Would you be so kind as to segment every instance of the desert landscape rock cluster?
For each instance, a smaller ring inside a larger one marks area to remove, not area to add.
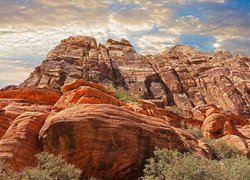
[[[137,54],[131,43],[124,39],[117,41],[110,39],[104,44],[98,44],[93,37],[81,36],[72,37],[64,40],[48,53],[47,57],[30,75],[25,81],[18,86],[9,86],[0,90],[0,157],[10,163],[13,168],[18,170],[36,163],[34,155],[42,151],[57,154],[62,154],[67,161],[81,169],[86,177],[97,177],[109,179],[135,179],[140,177],[146,159],[151,157],[155,147],[172,149],[176,149],[182,152],[192,152],[205,157],[211,156],[208,146],[202,141],[185,131],[186,127],[196,127],[201,128],[203,136],[213,139],[222,139],[227,143],[234,145],[241,150],[243,154],[250,156],[250,59],[242,55],[233,56],[228,52],[221,52],[211,53],[201,52],[189,46],[177,45],[158,55],[145,55]],[[138,102],[124,102],[115,97],[115,91],[125,91],[131,95],[139,98]]]

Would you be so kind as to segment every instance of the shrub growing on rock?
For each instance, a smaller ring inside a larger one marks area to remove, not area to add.
[[[183,154],[175,150],[162,149],[158,149],[154,151],[154,156],[146,161],[149,162],[145,165],[144,176],[140,179],[145,180],[206,180],[246,180],[250,179],[250,159],[246,157],[239,155],[232,156],[229,158],[218,160],[212,160],[197,156],[193,154]]]
[[[125,102],[137,102],[139,101],[139,97],[130,95],[127,91],[123,90],[116,90],[115,92],[115,96],[116,98],[121,100]]]
[[[6,162],[0,159],[0,180],[19,180],[21,178],[21,174],[20,173],[13,170],[12,170]]]
[[[195,138],[200,139],[203,137],[201,130],[201,128],[199,127],[188,127],[190,128],[186,128],[185,131],[190,134],[194,136]]]
[[[249,180],[250,178],[250,159],[244,156],[239,156],[239,155],[237,156],[223,160],[223,166],[228,175],[228,179],[237,180]]]
[[[45,152],[36,155],[36,156],[38,160],[38,164],[37,167],[33,168],[27,168],[24,172],[24,176],[29,179],[39,180],[56,179],[71,180],[75,180],[80,179],[81,175],[81,170],[77,169],[74,165],[69,164],[60,156],[56,156],[52,154],[44,153]]]
[[[200,157],[190,154],[182,154],[176,150],[158,149],[154,152],[154,157],[148,160],[148,164],[145,165],[144,174],[143,180],[173,180],[171,179],[180,180],[198,180],[223,179],[223,171],[220,171],[220,165],[215,161]]]
[[[206,138],[202,139],[206,142],[211,149],[213,153],[215,159],[219,160],[227,158],[231,158],[237,156],[237,155],[241,155],[241,153],[235,146],[229,145],[223,141],[221,140],[214,140]]]

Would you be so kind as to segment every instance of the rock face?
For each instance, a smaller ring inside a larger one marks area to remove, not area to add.
[[[46,60],[31,73],[28,79],[18,86],[9,86],[0,90],[0,157],[6,160],[15,169],[22,170],[25,166],[34,165],[35,161],[33,155],[41,151],[63,155],[67,161],[82,169],[84,176],[108,179],[137,179],[141,175],[145,159],[151,156],[155,146],[192,152],[204,157],[212,157],[211,151],[206,144],[183,130],[186,127],[200,127],[204,137],[215,139],[222,139],[227,143],[235,145],[245,154],[250,156],[250,105],[250,59],[240,55],[233,57],[229,52],[205,53],[200,52],[190,47],[178,45],[161,54],[144,56],[136,53],[132,45],[126,40],[116,41],[109,38],[105,44],[97,44],[93,37],[81,36],[75,36],[61,41],[61,43],[48,53]],[[124,89],[132,95],[140,95],[140,101],[136,103],[125,103],[115,97],[115,92],[116,90]]]
[[[39,131],[48,115],[49,114],[37,112],[25,112],[19,116],[11,123],[9,128],[0,141],[0,157],[10,163],[11,167],[18,170],[31,165],[35,165],[36,159],[34,155],[40,152],[40,148],[38,144],[38,135]]]
[[[0,99],[21,99],[32,103],[41,104],[48,104],[52,105],[56,102],[57,102],[61,95],[61,93],[59,92],[46,90],[40,89],[15,89],[17,90],[12,90],[0,91]]]
[[[152,152],[156,146],[162,148],[177,149],[183,152],[191,151],[202,153],[202,149],[198,147],[198,142],[193,138],[179,129],[170,126],[162,120],[127,110],[117,106],[105,104],[86,104],[84,105],[77,105],[66,109],[56,114],[49,116],[41,130],[39,137],[44,151],[57,154],[62,154],[71,163],[82,169],[85,176],[89,177],[93,176],[105,179],[134,179],[138,178],[145,162],[145,158],[149,158],[152,154]]]
[[[31,73],[30,77],[21,84],[20,87],[33,87],[53,89],[60,89],[60,87],[71,82],[76,79],[83,79],[89,81],[102,83],[116,88],[121,87],[127,90],[132,94],[138,95],[145,99],[156,99],[160,100],[167,106],[177,106],[182,109],[189,110],[196,107],[213,104],[221,108],[226,111],[230,111],[248,118],[250,117],[250,59],[240,55],[233,57],[229,52],[205,53],[200,52],[188,46],[177,45],[168,51],[158,55],[152,56],[153,55],[144,56],[137,54],[131,44],[126,40],[116,41],[109,38],[106,43],[97,45],[95,38],[84,36],[76,36],[64,40],[49,53],[46,60]]]

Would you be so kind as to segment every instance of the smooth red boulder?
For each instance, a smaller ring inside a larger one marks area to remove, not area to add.
[[[40,129],[48,115],[48,113],[34,112],[25,112],[16,118],[10,125],[10,126],[0,141],[0,157],[9,163],[13,169],[22,170],[24,167],[33,165],[36,163],[36,159],[34,155],[41,151],[38,141],[38,136]]]
[[[61,93],[56,91],[47,90],[41,89],[32,89],[27,88],[23,89],[9,90],[4,91],[0,91],[0,99],[21,99],[32,102],[32,103],[43,104],[52,105],[56,102],[57,102],[61,95]]]
[[[176,149],[183,152],[191,151],[204,156],[203,150],[199,147],[197,140],[183,131],[170,126],[162,119],[152,117],[130,111],[120,107],[108,104],[85,104],[83,105],[76,105],[61,111],[48,117],[40,132],[39,139],[44,151],[57,154],[62,154],[67,161],[82,169],[84,175],[88,177],[92,176],[104,179],[136,179],[141,175],[145,160],[151,156],[155,147],[163,148]]]

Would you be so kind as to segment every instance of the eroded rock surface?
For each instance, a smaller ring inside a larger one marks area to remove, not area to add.
[[[97,45],[95,38],[84,36],[75,36],[64,40],[49,53],[46,60],[31,73],[30,77],[21,84],[20,87],[36,87],[52,89],[60,89],[60,87],[71,82],[76,79],[83,79],[89,81],[102,83],[116,88],[121,87],[127,90],[132,94],[141,96],[144,99],[151,99],[160,100],[167,106],[172,106],[176,105],[180,108],[186,110],[201,106],[214,104],[226,111],[230,111],[248,118],[250,117],[250,62],[249,58],[241,55],[234,57],[228,52],[206,53],[200,52],[188,46],[178,45],[161,54],[144,56],[136,53],[132,45],[126,40],[116,41],[109,38],[106,43]]]
[[[211,149],[202,141],[182,130],[188,127],[200,127],[204,136],[213,139],[222,139],[227,143],[237,146],[241,151],[250,156],[250,105],[250,58],[240,55],[234,57],[228,52],[204,53],[187,46],[178,45],[161,54],[144,56],[136,53],[131,43],[124,39],[117,41],[110,39],[104,44],[98,44],[93,37],[81,36],[72,37],[64,40],[49,53],[41,65],[36,67],[29,77],[19,87],[9,86],[0,90],[0,156],[9,162],[14,169],[21,169],[28,165],[34,165],[35,160],[33,155],[41,150],[57,154],[63,154],[67,161],[82,169],[85,176],[112,179],[135,179],[140,176],[146,158],[151,156],[155,146],[193,152],[206,157],[212,157]],[[117,89],[123,89],[131,94],[140,96],[140,101],[135,103],[126,103],[116,99],[113,92]]]
[[[48,114],[39,112],[25,112],[16,118],[10,125],[10,126],[0,141],[0,157],[10,164],[12,168],[18,170],[22,169],[27,166],[35,165],[36,161],[35,154],[39,153],[41,149],[38,143],[38,134],[43,124],[45,119],[47,118]]]
[[[150,157],[155,147],[173,149],[177,149],[183,152],[191,151],[204,155],[201,148],[198,145],[198,141],[183,131],[170,126],[161,119],[148,116],[139,113],[133,112],[117,106],[106,104],[86,104],[82,105],[76,105],[66,109],[56,114],[49,116],[41,130],[39,135],[43,150],[52,153],[59,154],[63,154],[67,161],[75,165],[83,170],[83,174],[88,177],[94,176],[106,179],[135,179],[139,177],[141,173],[145,159]]]

